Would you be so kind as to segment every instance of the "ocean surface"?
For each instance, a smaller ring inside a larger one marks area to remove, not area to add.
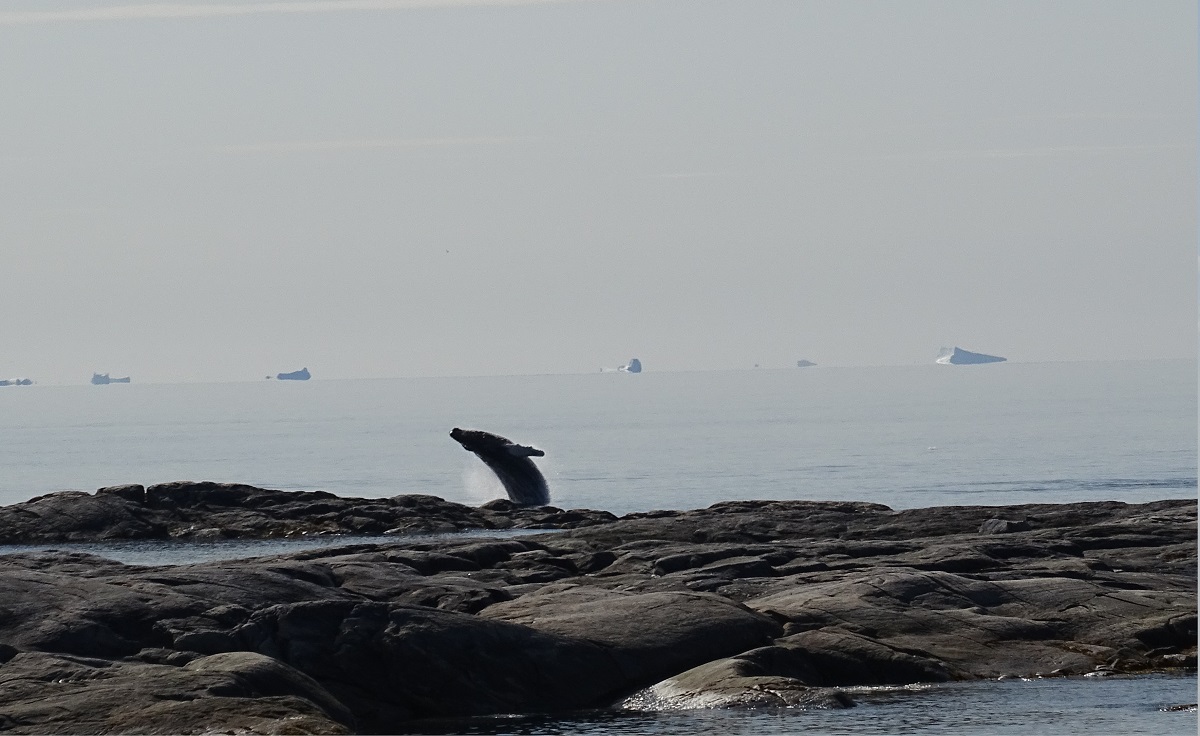
[[[624,512],[695,508],[730,499],[862,500],[899,508],[1108,500],[1135,502],[1197,496],[1197,365],[1195,360],[792,369],[716,372],[333,380],[210,384],[0,387],[0,506],[50,492],[127,483],[210,480],[374,498],[420,492],[474,505],[504,494],[485,466],[447,436],[453,426],[487,430],[546,450],[538,463],[548,478],[554,506]],[[445,732],[545,734],[891,734],[1196,734],[1197,712],[1163,709],[1197,701],[1195,676],[962,683],[853,693],[862,706],[846,711],[593,713],[554,718],[483,719],[445,724]],[[79,547],[133,564],[178,564],[356,541],[318,540],[207,544],[122,543]]]
[[[375,497],[421,492],[474,505],[503,494],[481,463],[447,436],[453,426],[484,429],[546,450],[538,463],[548,478],[554,506],[627,512],[667,508],[697,508],[728,499],[864,500],[900,507],[1196,497],[1197,487],[1197,366],[1194,360],[837,368],[678,373],[602,374],[198,384],[0,387],[0,506],[61,489],[92,490],[103,485],[191,480],[235,481],[282,489],[322,489],[341,495]]]
[[[538,736],[585,734],[592,736],[633,736],[639,734],[668,734],[716,736],[888,736],[919,734],[934,736],[1196,736],[1197,710],[1169,710],[1183,703],[1195,703],[1197,682],[1194,676],[1155,675],[1142,677],[1064,678],[955,683],[896,687],[842,688],[857,702],[856,708],[833,710],[763,709],[647,712],[597,711],[566,717],[519,717],[460,720],[440,724],[420,723],[420,733],[499,734]]]

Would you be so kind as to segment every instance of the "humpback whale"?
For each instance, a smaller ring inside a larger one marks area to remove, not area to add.
[[[475,454],[492,470],[502,483],[511,501],[520,506],[540,506],[549,504],[549,492],[546,480],[530,458],[545,456],[543,450],[517,444],[503,437],[480,430],[466,430],[455,427],[449,435],[467,450]]]

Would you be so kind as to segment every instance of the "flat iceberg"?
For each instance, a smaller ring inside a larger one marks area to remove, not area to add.
[[[306,366],[298,371],[280,373],[276,375],[277,380],[296,380],[305,381],[310,379],[311,375]]]
[[[1006,361],[1006,358],[1002,357],[967,351],[955,346],[952,350],[943,349],[935,362],[942,364],[959,365],[980,364],[1002,362]]]
[[[130,383],[131,381],[130,376],[113,378],[107,373],[93,373],[91,380],[92,385],[106,385],[114,383]]]

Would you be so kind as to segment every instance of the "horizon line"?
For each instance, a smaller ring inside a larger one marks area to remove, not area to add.
[[[630,375],[741,372],[776,372],[804,370],[810,368],[842,369],[879,368],[904,368],[942,365],[933,361],[888,363],[822,363],[801,367],[794,364],[713,368],[682,368],[647,370]],[[446,379],[509,378],[552,376],[583,376],[620,372],[601,368],[590,371],[566,371],[535,373],[473,373],[417,374],[377,376],[337,376],[325,378],[314,378],[294,383],[324,382]],[[1196,357],[1149,357],[1145,358],[1075,358],[1030,360],[1010,359],[988,365],[1016,364],[1025,365],[1074,363],[1197,362]],[[262,383],[268,381],[288,383],[271,375],[259,379],[247,378],[192,380],[151,380],[117,384],[151,386]],[[42,382],[34,380],[31,386],[56,387],[86,386],[93,385],[86,381],[75,383]],[[960,369],[965,366],[952,366]]]
[[[16,10],[0,11],[0,25],[32,25],[62,23],[106,22],[128,20],[162,20],[224,18],[274,14],[305,14],[359,12],[381,12],[468,7],[515,7],[596,2],[601,0],[273,0],[275,1],[232,4],[210,3],[191,3],[176,5],[163,2],[119,5],[108,7],[87,7],[68,10]]]

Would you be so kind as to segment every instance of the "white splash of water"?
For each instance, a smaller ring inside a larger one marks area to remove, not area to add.
[[[470,463],[462,468],[462,480],[465,493],[465,502],[469,505],[479,505],[495,499],[508,499],[507,492],[499,479],[487,466],[480,463]],[[547,480],[548,486],[553,494],[553,479],[559,474],[552,461],[547,461],[543,458],[539,458],[538,466]]]
[[[470,505],[478,505],[499,498],[508,498],[507,493],[498,477],[485,465],[477,462],[464,467],[462,472],[463,486]]]

